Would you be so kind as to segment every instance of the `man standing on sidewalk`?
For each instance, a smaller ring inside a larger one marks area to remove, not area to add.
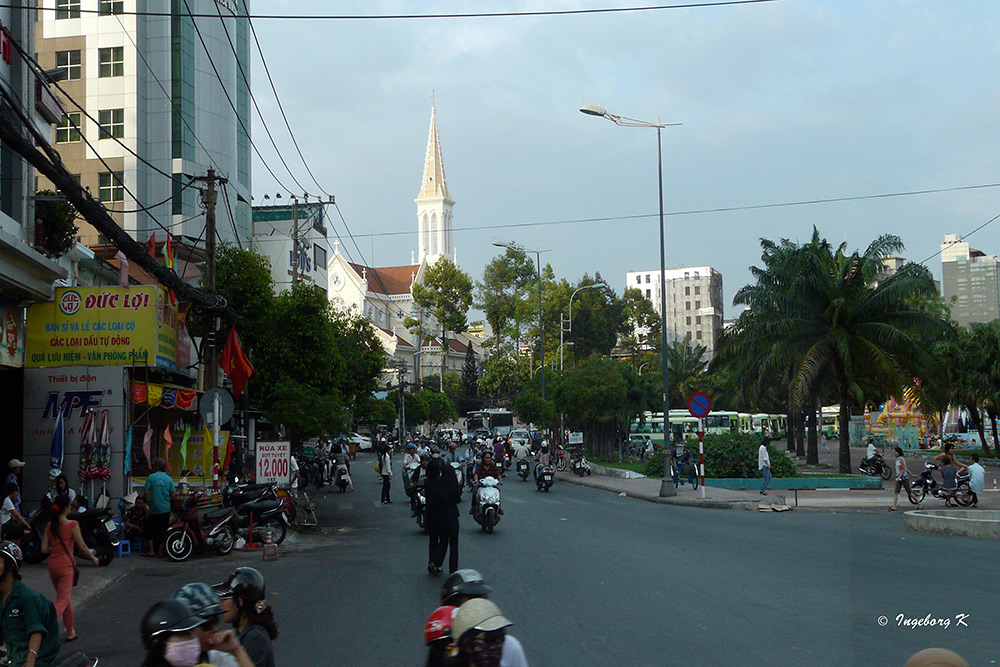
[[[762,438],[758,451],[758,467],[761,471],[763,476],[763,481],[759,495],[767,495],[766,489],[771,479],[771,464],[769,458],[769,454],[767,446],[771,440],[766,436]]]

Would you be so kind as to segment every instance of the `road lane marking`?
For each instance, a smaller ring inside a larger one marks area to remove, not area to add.
[[[553,500],[547,498],[541,497],[539,500],[546,503],[555,505],[559,505],[563,504],[561,501]]]
[[[567,501],[587,506],[593,505],[593,502],[589,501],[586,501],[574,498],[566,498]]]
[[[507,502],[511,502],[517,504],[527,504],[529,501],[522,499],[508,496],[504,500]]]

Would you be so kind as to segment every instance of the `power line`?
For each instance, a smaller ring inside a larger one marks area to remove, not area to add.
[[[278,107],[294,146],[307,172],[321,192],[328,197],[333,196],[326,191],[315,177],[306,160],[299,146],[291,127],[278,94],[267,64],[266,59],[252,22],[250,19],[248,7],[245,0],[244,1],[244,6],[252,36],[257,47],[263,67],[276,101]]]
[[[248,18],[263,20],[336,20],[340,21],[369,20],[459,19],[558,16],[647,12],[651,11],[705,8],[761,4],[780,1],[778,0],[719,0],[711,2],[703,2],[610,8],[525,11],[453,13],[368,15],[362,14],[258,14]],[[42,11],[67,11],[56,7],[36,7],[32,5],[14,4],[0,4],[0,8],[31,9]],[[138,11],[122,11],[117,14],[139,16],[162,17],[173,17],[170,12]],[[75,9],[82,14],[99,14],[101,9]],[[195,14],[188,12],[192,18],[212,18],[212,14]]]
[[[274,148],[279,160],[286,170],[294,183],[305,193],[306,189],[298,180],[285,160],[281,151],[271,133],[267,123],[252,91],[252,87],[241,62],[234,43],[226,25],[225,18],[221,12],[221,8],[216,2],[215,6],[221,23],[238,69],[239,73],[247,88],[250,99],[261,121],[261,124],[271,143]],[[234,15],[234,18],[238,21],[240,17]]]
[[[1000,219],[1000,214],[997,215],[974,229],[963,236],[963,239],[971,236],[997,220]],[[925,259],[918,263],[922,265],[941,254],[944,249],[943,247]]]
[[[774,203],[673,211],[664,212],[664,216],[672,217],[703,214],[802,206],[832,203],[869,200],[993,188],[1000,187],[1000,183],[984,184],[864,195],[794,201]],[[496,229],[524,228],[604,222],[622,221],[655,218],[660,214],[640,214],[625,216],[614,216],[548,221],[542,221],[463,227],[455,227],[451,231],[476,231]],[[411,235],[417,233],[412,231],[392,231],[358,234],[361,238]]]
[[[209,62],[227,100],[234,113],[235,117],[261,162],[274,179],[277,184],[288,193],[292,195],[292,192],[275,174],[261,154],[259,150],[252,140],[250,131],[246,126],[237,109],[229,93],[207,46],[191,11],[187,0],[183,0],[184,5],[188,15],[192,17],[192,26],[193,26]],[[215,18],[211,15],[208,15],[209,18]]]

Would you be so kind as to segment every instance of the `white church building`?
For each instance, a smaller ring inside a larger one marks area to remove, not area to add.
[[[454,203],[449,194],[444,169],[435,108],[432,106],[429,134],[421,188],[416,199],[419,254],[411,253],[411,264],[385,267],[369,267],[348,260],[340,253],[338,241],[334,241],[334,251],[328,262],[328,296],[335,307],[363,313],[371,322],[390,359],[389,367],[406,368],[405,381],[416,382],[421,378],[440,373],[442,349],[439,326],[430,315],[423,315],[425,337],[421,340],[405,326],[404,320],[409,317],[420,319],[412,294],[412,286],[421,281],[427,267],[443,258],[456,263],[456,252],[453,244],[452,225]],[[468,346],[472,345],[478,364],[481,350],[470,336],[464,333],[448,332],[448,351],[446,368],[461,374]],[[383,384],[398,380],[390,371]]]

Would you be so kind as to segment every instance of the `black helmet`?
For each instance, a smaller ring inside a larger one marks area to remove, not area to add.
[[[6,562],[12,566],[15,576],[19,574],[19,571],[23,561],[23,555],[21,549],[16,543],[9,541],[4,541],[0,543],[0,554],[5,558]]]
[[[155,638],[164,634],[186,632],[205,623],[205,619],[195,615],[187,604],[181,600],[173,599],[156,603],[147,611],[142,620],[140,630],[145,648],[149,649],[152,645]]]
[[[187,604],[194,614],[206,619],[211,619],[222,614],[219,595],[211,587],[204,583],[198,582],[185,585],[174,594],[173,599],[179,600]]]
[[[262,600],[266,598],[265,582],[263,576],[258,570],[248,567],[241,567],[236,569],[227,577],[225,581],[212,587],[217,594],[224,597],[229,596],[243,598],[253,601]]]
[[[458,597],[474,597],[488,595],[492,589],[485,581],[481,573],[472,569],[460,569],[453,573],[443,582],[441,590],[441,601],[443,605],[455,605]]]

